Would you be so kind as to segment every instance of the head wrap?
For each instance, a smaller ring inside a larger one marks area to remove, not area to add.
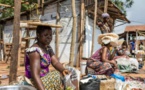
[[[103,13],[102,16],[102,18],[106,18],[111,16],[107,13]]]

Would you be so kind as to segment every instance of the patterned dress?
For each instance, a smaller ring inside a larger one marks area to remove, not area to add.
[[[25,64],[25,74],[27,78],[31,79],[33,77],[31,76],[30,63],[29,54],[33,52],[38,52],[40,55],[40,61],[41,59],[40,65],[41,69],[40,74],[41,79],[45,88],[45,90],[60,90],[62,89],[61,86],[62,85],[59,72],[55,71],[51,72],[49,72],[49,68],[48,68],[51,63],[51,56],[49,56],[51,55],[55,55],[53,54],[55,53],[51,52],[50,53],[50,55],[49,54],[43,53],[41,49],[38,47],[30,47],[32,48],[28,48],[26,51]],[[50,46],[49,51],[53,50],[51,48]]]
[[[103,75],[103,74],[107,75],[111,75],[114,71],[110,63],[104,62],[103,62],[101,58],[102,50],[103,46],[102,48],[98,50],[92,55],[91,59],[87,61],[87,67],[88,67],[94,70],[96,72],[93,74],[99,75]],[[109,54],[109,51],[106,56],[107,59],[110,55]]]

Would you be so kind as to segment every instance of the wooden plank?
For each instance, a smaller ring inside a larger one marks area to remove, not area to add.
[[[36,30],[37,26],[29,26],[24,28],[28,28],[30,30],[31,29]]]
[[[36,37],[26,37],[22,38],[22,40],[25,40],[36,39]]]
[[[12,57],[10,64],[10,72],[9,76],[10,74],[9,79],[9,83],[14,82],[12,81],[16,81],[17,76],[17,72],[18,58],[19,57],[18,54],[19,47],[20,47],[19,43],[20,39],[19,41],[20,35],[19,37],[20,31],[20,16],[21,4],[21,0],[14,0],[15,9],[14,10],[14,25],[13,36],[13,40],[12,44],[13,42],[12,53],[11,57]]]
[[[36,26],[40,25],[45,26],[49,26],[53,28],[62,28],[62,26],[60,25],[50,24],[38,22],[28,22],[29,25],[33,25]]]
[[[96,32],[95,34],[96,26],[97,14],[97,8],[98,0],[95,0],[95,5],[94,18],[93,30],[92,35],[92,42],[91,55],[93,54],[94,48],[94,44],[95,40],[94,42],[95,36]]]
[[[75,46],[76,34],[77,18],[76,13],[75,0],[71,0],[72,6],[73,22],[72,33],[72,37],[70,51],[70,65],[73,66],[74,65],[74,61],[75,53],[74,54],[75,50]]]

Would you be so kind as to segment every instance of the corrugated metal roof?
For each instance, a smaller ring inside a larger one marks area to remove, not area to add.
[[[126,26],[125,31],[126,32],[130,32],[138,30],[139,31],[145,31],[145,25],[132,25],[130,26]]]

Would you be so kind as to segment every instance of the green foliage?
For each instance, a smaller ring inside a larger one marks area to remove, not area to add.
[[[0,12],[1,16],[0,14],[0,19],[1,19],[15,15],[14,14],[14,9],[12,8],[7,8],[1,6],[0,7],[1,11],[2,9],[5,11],[1,13]],[[28,4],[24,4],[26,3],[22,4],[21,8],[21,12],[28,10],[30,10],[31,8],[31,10],[37,6],[33,4],[36,4],[37,2],[37,0],[21,0],[23,1],[27,1],[30,3]],[[9,5],[14,6],[14,0],[0,0],[0,3]],[[2,8],[6,8],[5,9],[4,9]]]
[[[113,3],[125,14],[126,14],[126,8],[129,8],[133,5],[134,1],[132,0],[123,0],[125,1],[121,0],[112,0]]]

